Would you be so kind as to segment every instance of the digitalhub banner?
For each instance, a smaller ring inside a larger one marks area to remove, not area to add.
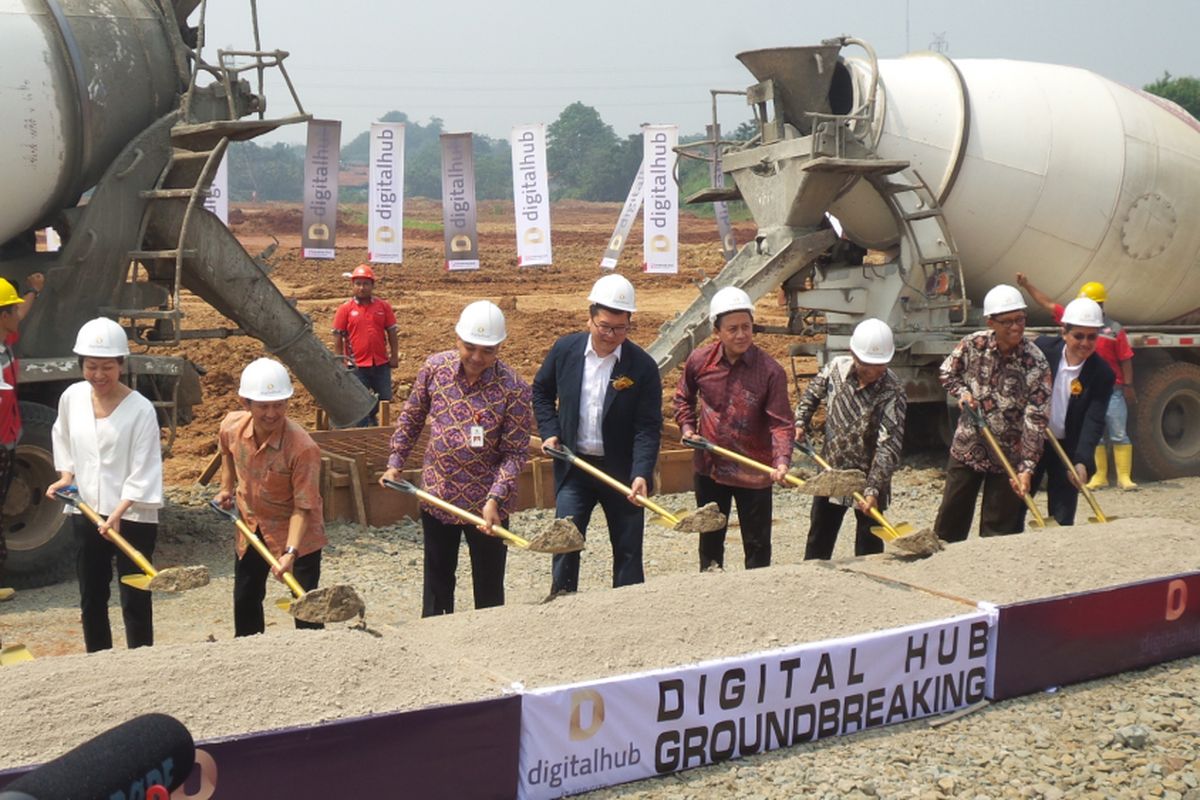
[[[308,122],[304,180],[304,199],[302,245],[303,258],[324,259],[335,259],[335,242],[338,193],[338,177],[340,146],[340,121],[328,120],[312,120]]]
[[[639,167],[629,191],[612,236],[600,263],[602,269],[612,270],[616,267],[623,248],[643,201],[644,173],[644,162]]]
[[[469,133],[441,134],[442,156],[443,219],[446,267],[450,271],[477,269],[480,265],[478,251],[476,194],[473,158],[473,135]]]
[[[542,124],[513,127],[511,144],[518,261],[519,266],[548,265],[552,263],[547,169],[546,164],[546,126]]]
[[[371,124],[369,148],[368,261],[375,263],[401,263],[403,254],[403,209],[405,124],[376,122]]]
[[[645,178],[643,213],[644,238],[643,245],[645,271],[655,273],[678,273],[678,187],[673,178],[676,159],[674,148],[678,141],[678,127],[674,125],[645,125],[643,129],[644,148],[643,163]]]
[[[991,644],[989,613],[980,611],[954,618],[670,670],[664,670],[529,692],[522,696],[519,798],[557,798],[609,785],[661,775],[737,757],[955,710],[985,699]]]
[[[226,152],[219,163],[212,180],[208,195],[204,201],[204,207],[228,226],[229,213],[228,196],[228,152]]]
[[[716,219],[724,258],[726,263],[736,256],[737,249],[727,206],[722,200],[713,203],[714,214]],[[720,145],[716,144],[713,148],[710,164],[710,178],[714,187],[721,188],[725,186],[725,177],[721,163],[721,156]],[[707,125],[707,129],[711,140],[720,143],[720,131],[719,126]]]

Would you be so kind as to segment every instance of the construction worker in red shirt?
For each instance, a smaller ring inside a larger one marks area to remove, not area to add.
[[[19,325],[44,283],[44,277],[38,272],[27,277],[30,287],[23,300],[9,281],[0,278],[0,509],[4,505],[13,475],[15,449],[22,432],[22,425],[16,389],[17,381],[17,361],[13,349],[18,339]],[[0,527],[0,601],[11,599],[15,593],[14,589],[3,586],[3,574],[7,553],[2,524]]]
[[[376,426],[378,422],[378,400],[392,400],[392,385],[391,370],[397,368],[399,356],[395,313],[389,303],[373,295],[376,277],[370,266],[363,263],[350,274],[354,295],[337,309],[333,323],[334,351],[351,366],[360,382],[377,395],[377,401],[368,415],[359,422],[359,427]]]
[[[1095,451],[1096,471],[1086,485],[1091,490],[1105,488],[1109,485],[1107,445],[1112,444],[1117,483],[1122,490],[1134,490],[1138,485],[1131,479],[1132,461],[1132,443],[1127,431],[1128,406],[1136,402],[1132,362],[1134,353],[1122,326],[1105,312],[1095,351],[1109,366],[1117,378],[1106,412],[1104,435]],[[1052,314],[1056,323],[1061,324],[1064,307],[1035,287],[1023,273],[1017,273],[1018,282],[1037,303]],[[1083,284],[1078,296],[1088,298],[1099,304],[1102,310],[1107,299],[1106,287],[1101,283],[1093,281]]]

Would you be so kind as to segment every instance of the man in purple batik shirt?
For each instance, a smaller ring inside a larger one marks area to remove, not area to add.
[[[457,349],[430,356],[417,375],[412,391],[399,415],[384,480],[396,481],[428,418],[430,429],[421,478],[424,491],[484,518],[489,525],[477,528],[438,508],[422,504],[421,515],[424,537],[423,617],[453,613],[456,566],[460,539],[465,536],[471,558],[475,609],[503,605],[507,546],[490,532],[491,525],[505,525],[515,502],[518,476],[526,460],[533,423],[530,388],[509,366],[498,360],[500,345],[506,337],[506,324],[501,309],[487,301],[479,301],[466,306],[456,327]]]

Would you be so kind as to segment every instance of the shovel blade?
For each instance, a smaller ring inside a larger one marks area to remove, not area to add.
[[[275,606],[280,610],[289,613],[291,612],[291,608],[293,604],[293,598],[289,596],[283,596],[275,601]]]
[[[1088,516],[1088,522],[1091,523],[1103,524],[1117,520],[1122,517],[1120,517],[1105,515],[1105,519],[1101,520],[1094,516]]]
[[[144,591],[150,591],[150,584],[152,580],[150,576],[143,574],[133,574],[129,575],[121,576],[120,581],[127,586]]]
[[[874,535],[886,542],[890,542],[899,537],[885,526],[876,525],[870,527],[870,532]]]
[[[11,666],[20,663],[34,660],[34,657],[26,646],[19,644],[5,646],[0,649],[0,666]]]

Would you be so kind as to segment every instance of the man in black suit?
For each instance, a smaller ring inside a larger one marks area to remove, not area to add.
[[[1063,333],[1061,337],[1041,336],[1035,341],[1050,365],[1053,385],[1047,434],[1056,436],[1074,465],[1074,474],[1069,474],[1061,459],[1048,443],[1032,478],[1035,491],[1043,474],[1047,477],[1049,512],[1061,525],[1073,525],[1080,487],[1096,471],[1095,449],[1104,431],[1105,417],[1115,380],[1113,371],[1095,351],[1099,333],[1104,324],[1103,312],[1098,304],[1088,298],[1077,298],[1067,305],[1062,316]]]
[[[635,303],[633,284],[617,273],[600,277],[590,292],[588,331],[563,336],[552,347],[532,384],[533,408],[545,447],[567,446],[580,457],[633,489],[628,498],[578,469],[560,461],[555,463],[556,517],[570,517],[584,535],[596,502],[604,509],[613,553],[612,584],[616,587],[644,582],[642,552],[644,514],[636,497],[649,495],[660,444],[662,423],[662,387],[657,365],[644,350],[627,340]],[[551,596],[577,590],[580,556],[578,552],[553,556]]]

